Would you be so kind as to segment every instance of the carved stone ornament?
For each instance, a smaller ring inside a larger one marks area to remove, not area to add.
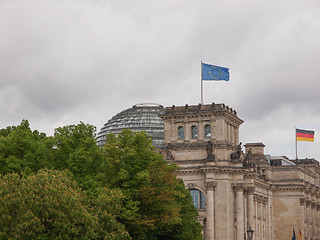
[[[251,148],[250,148],[245,156],[243,164],[245,166],[250,166],[254,165],[252,163],[252,152]]]
[[[187,189],[193,189],[195,185],[192,183],[188,183],[187,185]]]
[[[256,194],[254,194],[253,199],[254,201],[258,201],[257,200],[258,195]]]
[[[311,205],[311,201],[307,199],[306,202],[306,207],[310,207]]]
[[[253,199],[255,201],[259,203],[261,203],[265,205],[267,204],[268,200],[268,198],[267,197],[256,194],[254,194]]]
[[[262,197],[262,202],[265,206],[268,202],[268,198],[263,196]]]
[[[203,226],[205,224],[206,218],[202,217],[203,216],[198,216],[197,219],[197,221],[201,223]]]
[[[206,161],[214,161],[215,159],[214,155],[212,154],[213,146],[211,142],[212,141],[208,141],[208,143],[206,147],[207,154]]]
[[[239,191],[243,191],[244,189],[244,184],[242,183],[237,183],[233,185],[233,187],[234,191],[238,192]]]
[[[304,198],[300,198],[300,206],[304,206],[304,205],[306,201]]]
[[[207,190],[215,190],[216,184],[215,182],[206,182],[205,185]]]
[[[166,160],[174,160],[173,153],[172,155],[171,146],[169,142],[166,148]]]
[[[248,195],[252,195],[254,193],[255,187],[247,187],[246,190],[246,192]]]
[[[256,198],[258,203],[262,203],[262,196],[258,195],[257,196]]]
[[[242,152],[242,144],[240,141],[240,143],[237,147],[236,151],[235,152],[231,154],[231,160],[240,160],[240,159]]]

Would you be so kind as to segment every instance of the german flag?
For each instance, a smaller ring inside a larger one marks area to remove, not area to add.
[[[299,236],[300,240],[302,240],[302,236],[300,228],[299,230]]]
[[[315,132],[310,130],[308,130],[296,129],[296,137],[297,141],[305,141],[314,142],[314,136]]]

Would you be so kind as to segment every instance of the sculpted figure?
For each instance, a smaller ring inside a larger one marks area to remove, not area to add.
[[[213,147],[212,143],[210,142],[212,141],[208,141],[208,143],[206,147],[207,155],[207,156],[206,160],[209,161],[214,161],[215,159],[212,153]]]
[[[173,153],[172,155],[171,146],[169,142],[166,148],[166,156],[167,154],[166,159],[169,160],[174,160]]]
[[[242,150],[242,144],[241,141],[239,145],[237,145],[237,148],[235,152],[231,154],[231,159],[234,160],[239,160],[241,156]]]
[[[244,165],[249,166],[250,166],[253,164],[250,162],[252,154],[251,147],[248,151],[248,152],[245,157],[244,161]]]
[[[242,142],[240,142],[240,143],[237,147],[237,153],[239,157],[240,158],[242,151]]]

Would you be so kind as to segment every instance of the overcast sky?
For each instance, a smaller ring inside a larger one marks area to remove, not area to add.
[[[265,144],[265,153],[273,155],[284,155],[295,158],[295,127],[317,131],[314,143],[298,142],[298,158],[314,158],[320,161],[320,68],[319,64],[320,50],[320,0],[270,0],[266,1],[246,0],[163,0],[159,1],[143,0],[0,0],[0,128],[20,124],[22,119],[28,119],[32,129],[52,135],[55,128],[81,122],[89,123],[100,129],[113,115],[138,103],[158,103],[164,106],[192,104],[198,104],[200,100],[200,61],[230,68],[230,82],[204,82],[204,103],[224,103],[237,111],[239,116],[244,122],[240,128],[240,142],[261,142]]]

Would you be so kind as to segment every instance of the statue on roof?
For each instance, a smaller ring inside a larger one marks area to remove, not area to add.
[[[236,150],[235,152],[231,154],[231,159],[234,160],[240,160],[242,153],[242,144],[241,141],[239,145],[237,145]]]

